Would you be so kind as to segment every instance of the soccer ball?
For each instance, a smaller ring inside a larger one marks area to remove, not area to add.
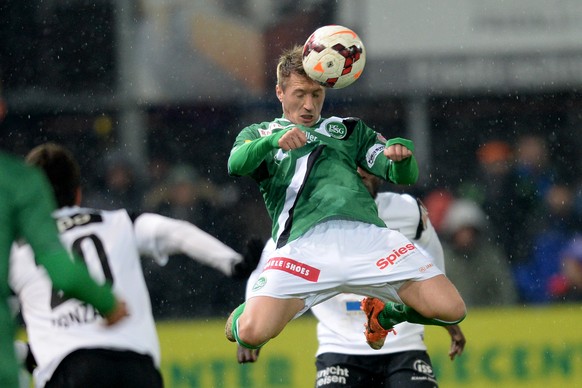
[[[346,27],[338,25],[328,25],[319,28],[308,38],[303,47],[303,55],[302,60],[304,69],[309,77],[326,87],[336,89],[344,88],[355,82],[361,75],[365,66],[366,56],[364,45],[356,33],[352,30]]]

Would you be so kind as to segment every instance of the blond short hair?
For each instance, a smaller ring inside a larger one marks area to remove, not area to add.
[[[303,47],[299,45],[297,45],[292,48],[286,50],[281,54],[277,66],[277,84],[283,89],[285,89],[286,81],[290,78],[291,74],[296,74],[304,77],[308,77],[304,70],[302,61]]]

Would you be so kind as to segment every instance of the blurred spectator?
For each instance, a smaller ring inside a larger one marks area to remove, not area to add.
[[[153,192],[155,188],[159,189],[166,186],[166,179],[174,164],[171,160],[163,155],[151,155],[148,164],[147,172],[148,174],[148,188],[147,192]],[[144,196],[144,204],[147,199],[147,196]]]
[[[569,243],[560,255],[560,273],[551,277],[549,284],[550,293],[554,300],[570,302],[575,301],[582,301],[582,234],[577,234],[571,239]]]
[[[144,197],[144,207],[147,209],[169,217],[185,220],[204,227],[213,220],[210,216],[211,208],[216,205],[219,199],[219,190],[211,181],[204,181],[194,167],[184,164],[179,164],[170,168],[168,173],[164,182],[153,187]]]
[[[119,151],[108,154],[104,158],[104,175],[101,183],[96,190],[88,190],[87,195],[84,201],[85,206],[107,210],[113,210],[122,208],[126,208],[129,212],[140,212],[143,192],[142,180],[137,175],[137,171],[135,167],[129,159]]]
[[[511,270],[504,252],[501,248],[490,242],[487,235],[487,222],[485,213],[475,202],[465,199],[457,199],[450,205],[443,222],[443,245],[447,275],[460,292],[468,307],[509,305],[517,302],[518,298]]]
[[[423,197],[423,202],[429,214],[432,225],[438,233],[442,232],[442,224],[447,212],[448,208],[454,199],[454,197],[452,193],[446,189],[435,189]]]
[[[494,240],[505,252],[511,264],[525,260],[530,240],[529,230],[523,227],[525,221],[536,206],[536,188],[530,180],[520,178],[513,161],[513,152],[510,145],[503,141],[493,140],[479,147],[476,152],[478,167],[475,177],[460,185],[458,189],[460,196],[475,201],[489,217],[491,230],[489,231]]]
[[[526,134],[519,137],[516,144],[516,170],[520,178],[528,182],[535,187],[535,193],[538,199],[542,199],[546,195],[547,191],[556,181],[557,175],[555,168],[551,163],[548,147],[545,139],[541,135]]]
[[[580,225],[574,211],[574,193],[565,185],[557,184],[550,187],[546,192],[543,210],[543,217],[535,215],[524,225],[537,231],[532,241],[529,257],[527,261],[517,266],[515,270],[516,280],[519,288],[522,301],[532,303],[545,303],[553,300],[551,289],[551,279],[561,271],[560,253],[579,229]]]

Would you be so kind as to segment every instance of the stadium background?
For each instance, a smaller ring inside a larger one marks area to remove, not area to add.
[[[58,141],[73,149],[82,163],[86,198],[107,197],[106,168],[121,157],[132,167],[139,197],[121,204],[135,211],[148,210],[140,199],[155,185],[154,166],[191,166],[196,170],[183,172],[216,199],[198,201],[185,217],[239,250],[250,235],[268,236],[269,222],[257,190],[252,181],[227,177],[226,161],[233,139],[243,125],[281,115],[274,96],[274,66],[281,49],[303,41],[318,25],[344,24],[359,32],[367,47],[368,63],[362,78],[349,89],[329,91],[325,111],[340,115],[357,115],[386,136],[404,136],[414,139],[422,172],[420,183],[406,190],[420,196],[436,188],[456,188],[476,166],[475,151],[492,138],[512,142],[523,133],[537,133],[548,139],[552,161],[570,187],[580,193],[581,152],[582,4],[575,0],[458,0],[402,2],[394,0],[331,1],[80,0],[28,1],[6,0],[0,3],[0,70],[7,115],[0,128],[0,146],[22,156],[35,145],[48,140]],[[234,348],[222,340],[222,320],[242,299],[244,283],[232,280],[177,255],[163,270],[143,261],[164,347],[164,373],[173,386],[267,386],[267,378],[272,386],[309,386],[312,377],[315,330],[312,318],[306,317],[265,350],[260,364],[239,368],[234,362]],[[573,326],[580,314],[580,306],[538,307],[520,305],[508,310],[475,309],[464,325],[468,339],[467,355],[451,365],[446,359],[446,335],[430,328],[428,340],[444,386],[467,386],[574,385],[580,377],[582,335]],[[286,385],[279,377],[288,373],[295,385]],[[559,309],[547,317],[545,308]],[[112,200],[102,207],[120,205]]]

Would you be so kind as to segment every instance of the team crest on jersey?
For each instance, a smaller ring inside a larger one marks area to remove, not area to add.
[[[252,291],[256,291],[264,287],[267,282],[267,280],[265,277],[261,276],[255,283],[252,288]]]
[[[340,139],[340,140],[345,138],[347,134],[347,127],[341,122],[330,122],[328,123],[327,123],[325,128],[331,137],[336,139]]]

